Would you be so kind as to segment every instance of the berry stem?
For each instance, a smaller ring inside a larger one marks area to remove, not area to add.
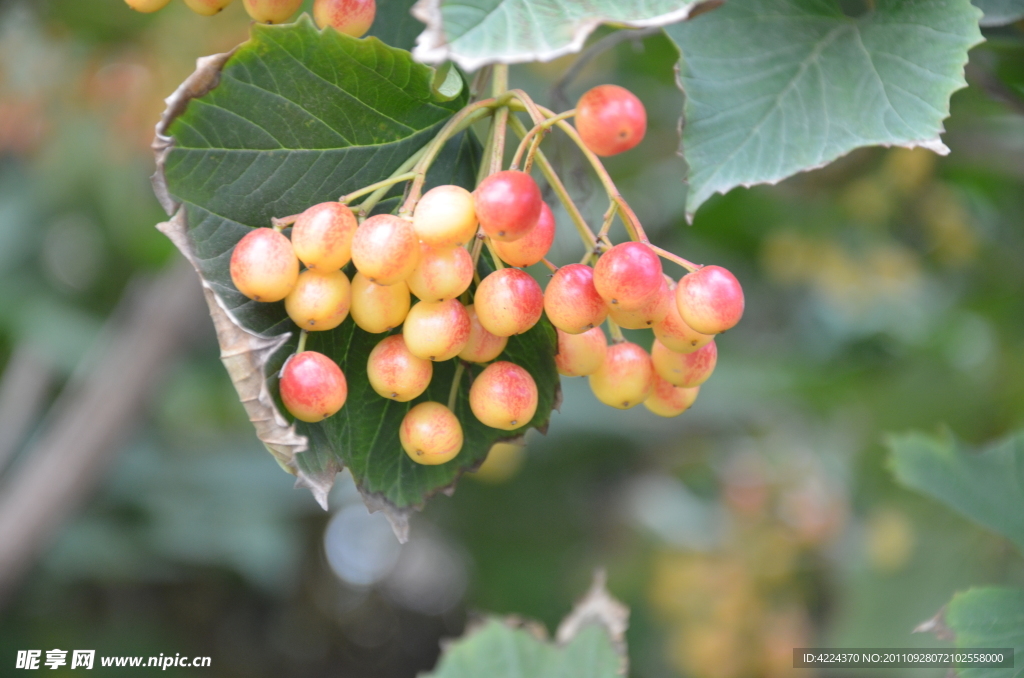
[[[410,216],[419,200],[426,178],[427,171],[449,138],[481,119],[492,115],[494,108],[507,105],[510,95],[506,94],[499,97],[479,101],[469,105],[453,116],[425,148],[423,154],[415,164],[412,171],[417,175],[410,187],[408,195],[399,212],[399,216]]]
[[[574,224],[587,250],[593,250],[597,242],[596,238],[578,208],[573,201],[564,185],[543,152],[538,149],[536,156],[538,166],[550,186],[558,196]],[[521,137],[527,133],[525,126],[518,118],[512,116],[509,121],[509,125],[515,133]]]
[[[271,220],[273,228],[276,232],[281,232],[288,226],[292,225],[299,218],[300,214],[296,214],[280,218],[272,217]]]
[[[690,272],[693,272],[701,268],[701,265],[697,265],[671,252],[654,245],[650,243],[646,243],[648,247],[661,257],[678,265]]]
[[[503,165],[507,125],[509,117],[509,109],[506,104],[497,109],[492,121],[491,136],[490,161],[488,167],[488,175],[499,172]],[[496,64],[492,76],[492,96],[496,99],[505,95],[508,89],[508,66],[504,64]]]
[[[484,235],[482,229],[478,229],[477,235],[476,235],[471,253],[471,257],[474,274],[474,280],[477,285],[479,285],[481,281],[477,266],[480,255],[482,251],[485,236]]]
[[[456,365],[455,372],[449,394],[448,402],[447,403],[448,409],[454,412],[457,400],[459,385],[465,370],[464,364],[461,360],[457,360]]]
[[[375,192],[379,189],[386,189],[398,183],[414,179],[417,175],[413,172],[405,172],[367,186],[339,198],[338,202],[347,205],[353,200],[364,195],[370,194]]]
[[[557,272],[558,268],[557,266],[546,258],[543,258],[541,261],[552,273]]]
[[[494,264],[495,270],[501,270],[506,267],[500,258],[490,238],[485,238],[484,241],[492,258]]]
[[[543,112],[542,107],[538,106],[526,92],[520,89],[509,90],[509,94],[523,105],[525,111],[529,113],[534,123],[538,124],[555,115],[552,111]]]
[[[627,231],[632,240],[648,244],[650,241],[635,214],[623,198],[599,158],[586,146],[573,126],[564,120],[558,120],[555,124],[578,146],[591,165],[622,218]],[[556,117],[553,112],[541,106],[540,110],[550,117]]]
[[[532,150],[540,141],[541,133],[547,130],[559,121],[575,116],[575,108],[553,117],[548,118],[534,125],[522,138],[513,158],[510,168],[514,169],[518,168],[523,155],[531,141],[535,141],[535,145],[531,148],[531,156],[535,151]],[[529,155],[527,161],[529,163]]]
[[[300,330],[297,349],[296,350],[296,354],[304,352],[308,334],[307,330]]]
[[[622,331],[618,324],[613,321],[610,316],[606,320],[613,342],[617,344],[626,341]]]
[[[364,217],[369,214],[381,199],[387,194],[389,187],[385,186],[376,190],[355,209],[360,215]],[[392,177],[407,173],[413,168],[427,150],[428,143],[407,159],[398,167],[392,175]]]

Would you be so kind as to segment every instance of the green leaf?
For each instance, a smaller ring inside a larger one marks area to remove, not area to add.
[[[891,451],[890,463],[897,479],[903,484],[939,500],[955,510],[1011,540],[1024,552],[1024,431],[989,446],[980,452],[965,450],[949,435],[939,438],[913,433],[889,437],[888,444]]]
[[[974,5],[981,9],[985,13],[980,22],[980,26],[989,27],[1006,25],[1024,19],[1024,0],[972,0]]]
[[[975,668],[958,670],[958,675],[964,678],[1015,678],[1024,675],[1024,666],[1020,663],[1024,655],[1024,590],[1000,587],[986,587],[973,589],[957,594],[947,606],[944,616],[945,625],[954,633],[957,648],[1014,648],[1016,668]]]
[[[629,611],[605,592],[602,577],[598,575],[590,592],[561,624],[555,643],[547,642],[545,629],[537,623],[513,619],[488,618],[456,642],[447,647],[434,672],[427,674],[422,678],[594,678],[617,678],[626,674],[624,634]]]
[[[480,425],[468,408],[468,387],[479,366],[470,366],[458,393],[456,411],[462,422],[466,442],[460,454],[446,465],[422,466],[410,461],[398,442],[398,425],[407,409],[425,399],[447,402],[456,365],[451,361],[435,365],[434,379],[425,395],[406,405],[381,398],[369,386],[365,369],[368,352],[384,337],[363,332],[349,319],[334,331],[311,333],[306,346],[336,359],[348,378],[349,396],[343,411],[319,424],[291,424],[278,400],[276,374],[296,347],[298,331],[280,303],[256,303],[241,295],[232,285],[228,264],[235,243],[251,229],[386,178],[419,149],[465,104],[466,95],[440,96],[433,91],[434,70],[414,62],[408,52],[386,46],[377,39],[358,40],[330,31],[319,32],[305,17],[292,26],[254,26],[252,39],[229,55],[210,56],[170,100],[158,137],[157,194],[174,219],[160,226],[198,269],[222,345],[223,358],[258,434],[283,467],[299,476],[298,484],[309,487],[323,505],[337,471],[347,465],[371,509],[384,509],[400,537],[404,538],[409,513],[436,492],[450,489],[460,474],[480,464],[494,442],[523,434],[530,427],[545,427],[558,395],[558,376],[554,366],[555,332],[546,321],[510,341],[502,358],[520,364],[534,375],[540,394],[537,416],[526,426],[510,433]],[[445,145],[429,173],[427,184],[454,183],[472,188],[482,149],[470,132],[463,132]],[[396,187],[394,196],[379,203],[378,210],[395,209],[401,189]]]
[[[635,27],[660,26],[686,19],[701,0],[645,0],[641,2],[622,2],[618,0],[419,0],[413,8],[413,15],[428,26],[418,39],[414,54],[418,61],[438,64],[450,59],[469,72],[490,63],[514,63],[551,60],[559,56],[579,51],[590,33],[601,24]]]
[[[680,82],[686,96],[681,150],[689,166],[690,192],[687,209],[690,215],[713,194],[726,192],[735,187],[777,182],[795,173],[823,166],[858,147],[872,145],[924,147],[944,155],[948,150],[939,138],[952,93],[966,85],[963,75],[968,49],[982,40],[978,25],[979,11],[966,0],[877,0],[876,9],[856,18],[845,16],[835,0],[748,0],[726,3],[722,8],[665,29],[681,51]]]

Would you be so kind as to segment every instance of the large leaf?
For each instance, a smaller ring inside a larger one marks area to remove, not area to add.
[[[890,464],[898,480],[905,485],[935,498],[968,517],[1010,539],[1024,552],[1024,433],[1018,433],[979,452],[966,450],[950,436],[935,438],[918,433],[891,436],[888,443],[892,453]]]
[[[629,610],[608,595],[603,586],[603,578],[598,577],[589,593],[559,627],[555,643],[548,642],[542,625],[515,619],[488,618],[465,636],[447,647],[435,671],[422,678],[618,678],[625,675],[627,666],[624,639]]]
[[[339,414],[319,424],[291,424],[277,401],[276,373],[296,346],[298,333],[280,303],[256,303],[241,295],[231,283],[228,264],[234,244],[253,227],[269,226],[271,217],[288,215],[390,176],[403,161],[430,140],[451,115],[465,105],[465,94],[447,102],[432,94],[433,69],[415,63],[408,52],[388,47],[376,39],[357,40],[331,31],[320,32],[305,18],[291,26],[254,26],[252,39],[231,54],[207,58],[171,99],[155,145],[158,151],[157,193],[173,219],[162,227],[199,271],[218,330],[225,362],[259,435],[278,460],[324,503],[336,472],[347,465],[372,510],[385,509],[401,539],[406,535],[408,513],[435,492],[451,489],[459,474],[482,463],[493,442],[545,425],[557,398],[558,376],[554,366],[555,332],[546,322],[511,340],[503,357],[527,368],[538,382],[540,401],[535,420],[511,433],[483,426],[468,411],[467,392],[475,366],[462,381],[455,410],[462,420],[466,442],[460,454],[448,464],[431,467],[414,464],[401,450],[396,430],[405,410],[424,399],[447,402],[455,364],[438,364],[429,391],[414,403],[400,404],[381,398],[370,389],[364,369],[369,351],[383,336],[363,333],[349,319],[335,331],[311,333],[307,346],[335,358],[348,376],[349,401]],[[472,187],[482,150],[468,132],[447,143],[428,176],[428,185],[455,183]],[[398,197],[383,201],[379,209],[393,209]]]
[[[686,19],[703,0],[642,0],[631,2],[616,0],[418,0],[412,13],[428,26],[418,39],[414,54],[419,61],[436,64],[451,59],[469,72],[489,63],[515,63],[531,61],[548,61],[562,55],[579,51],[590,33],[602,23],[633,27],[660,26]]]
[[[958,670],[958,675],[964,678],[1017,678],[1024,674],[1024,590],[999,587],[987,587],[970,590],[957,594],[948,605],[942,617],[945,626],[953,633],[957,647],[961,649],[974,648],[1014,648],[1015,668],[971,668]]]
[[[1024,19],[1024,0],[973,0],[973,4],[984,11],[984,15],[979,24],[987,27],[1004,25]]]
[[[681,51],[680,82],[685,94],[682,152],[689,166],[688,212],[692,215],[710,196],[736,187],[777,182],[795,173],[825,165],[856,148],[869,145],[924,147],[945,155],[949,151],[939,138],[952,93],[966,85],[963,75],[968,49],[982,40],[977,22],[981,12],[966,0],[878,0],[873,10],[857,18],[844,15],[836,0],[742,0],[666,29]]]

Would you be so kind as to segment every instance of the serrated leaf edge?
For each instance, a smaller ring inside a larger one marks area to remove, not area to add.
[[[493,59],[465,56],[453,50],[445,38],[441,8],[441,0],[418,0],[410,11],[413,16],[426,25],[426,29],[418,36],[412,53],[415,59],[423,63],[439,64],[450,59],[469,73],[483,66],[495,63],[547,62],[562,56],[580,51],[591,33],[600,26],[611,21],[606,18],[581,19],[577,24],[571,42],[561,47],[522,53],[503,59]],[[685,20],[693,15],[700,13],[699,8],[707,4],[718,6],[724,0],[710,0],[704,3],[698,0],[675,11],[647,19],[632,21],[614,21],[615,25],[630,28],[640,28],[661,26]]]

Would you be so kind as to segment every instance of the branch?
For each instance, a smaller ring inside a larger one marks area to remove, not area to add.
[[[104,340],[81,375],[69,382],[52,408],[34,444],[11,471],[0,491],[0,605],[9,600],[21,579],[44,552],[63,524],[78,510],[104,476],[120,450],[121,443],[140,418],[148,398],[157,388],[160,378],[202,318],[203,303],[192,266],[180,260],[139,291],[137,284],[130,287],[108,325]]]

